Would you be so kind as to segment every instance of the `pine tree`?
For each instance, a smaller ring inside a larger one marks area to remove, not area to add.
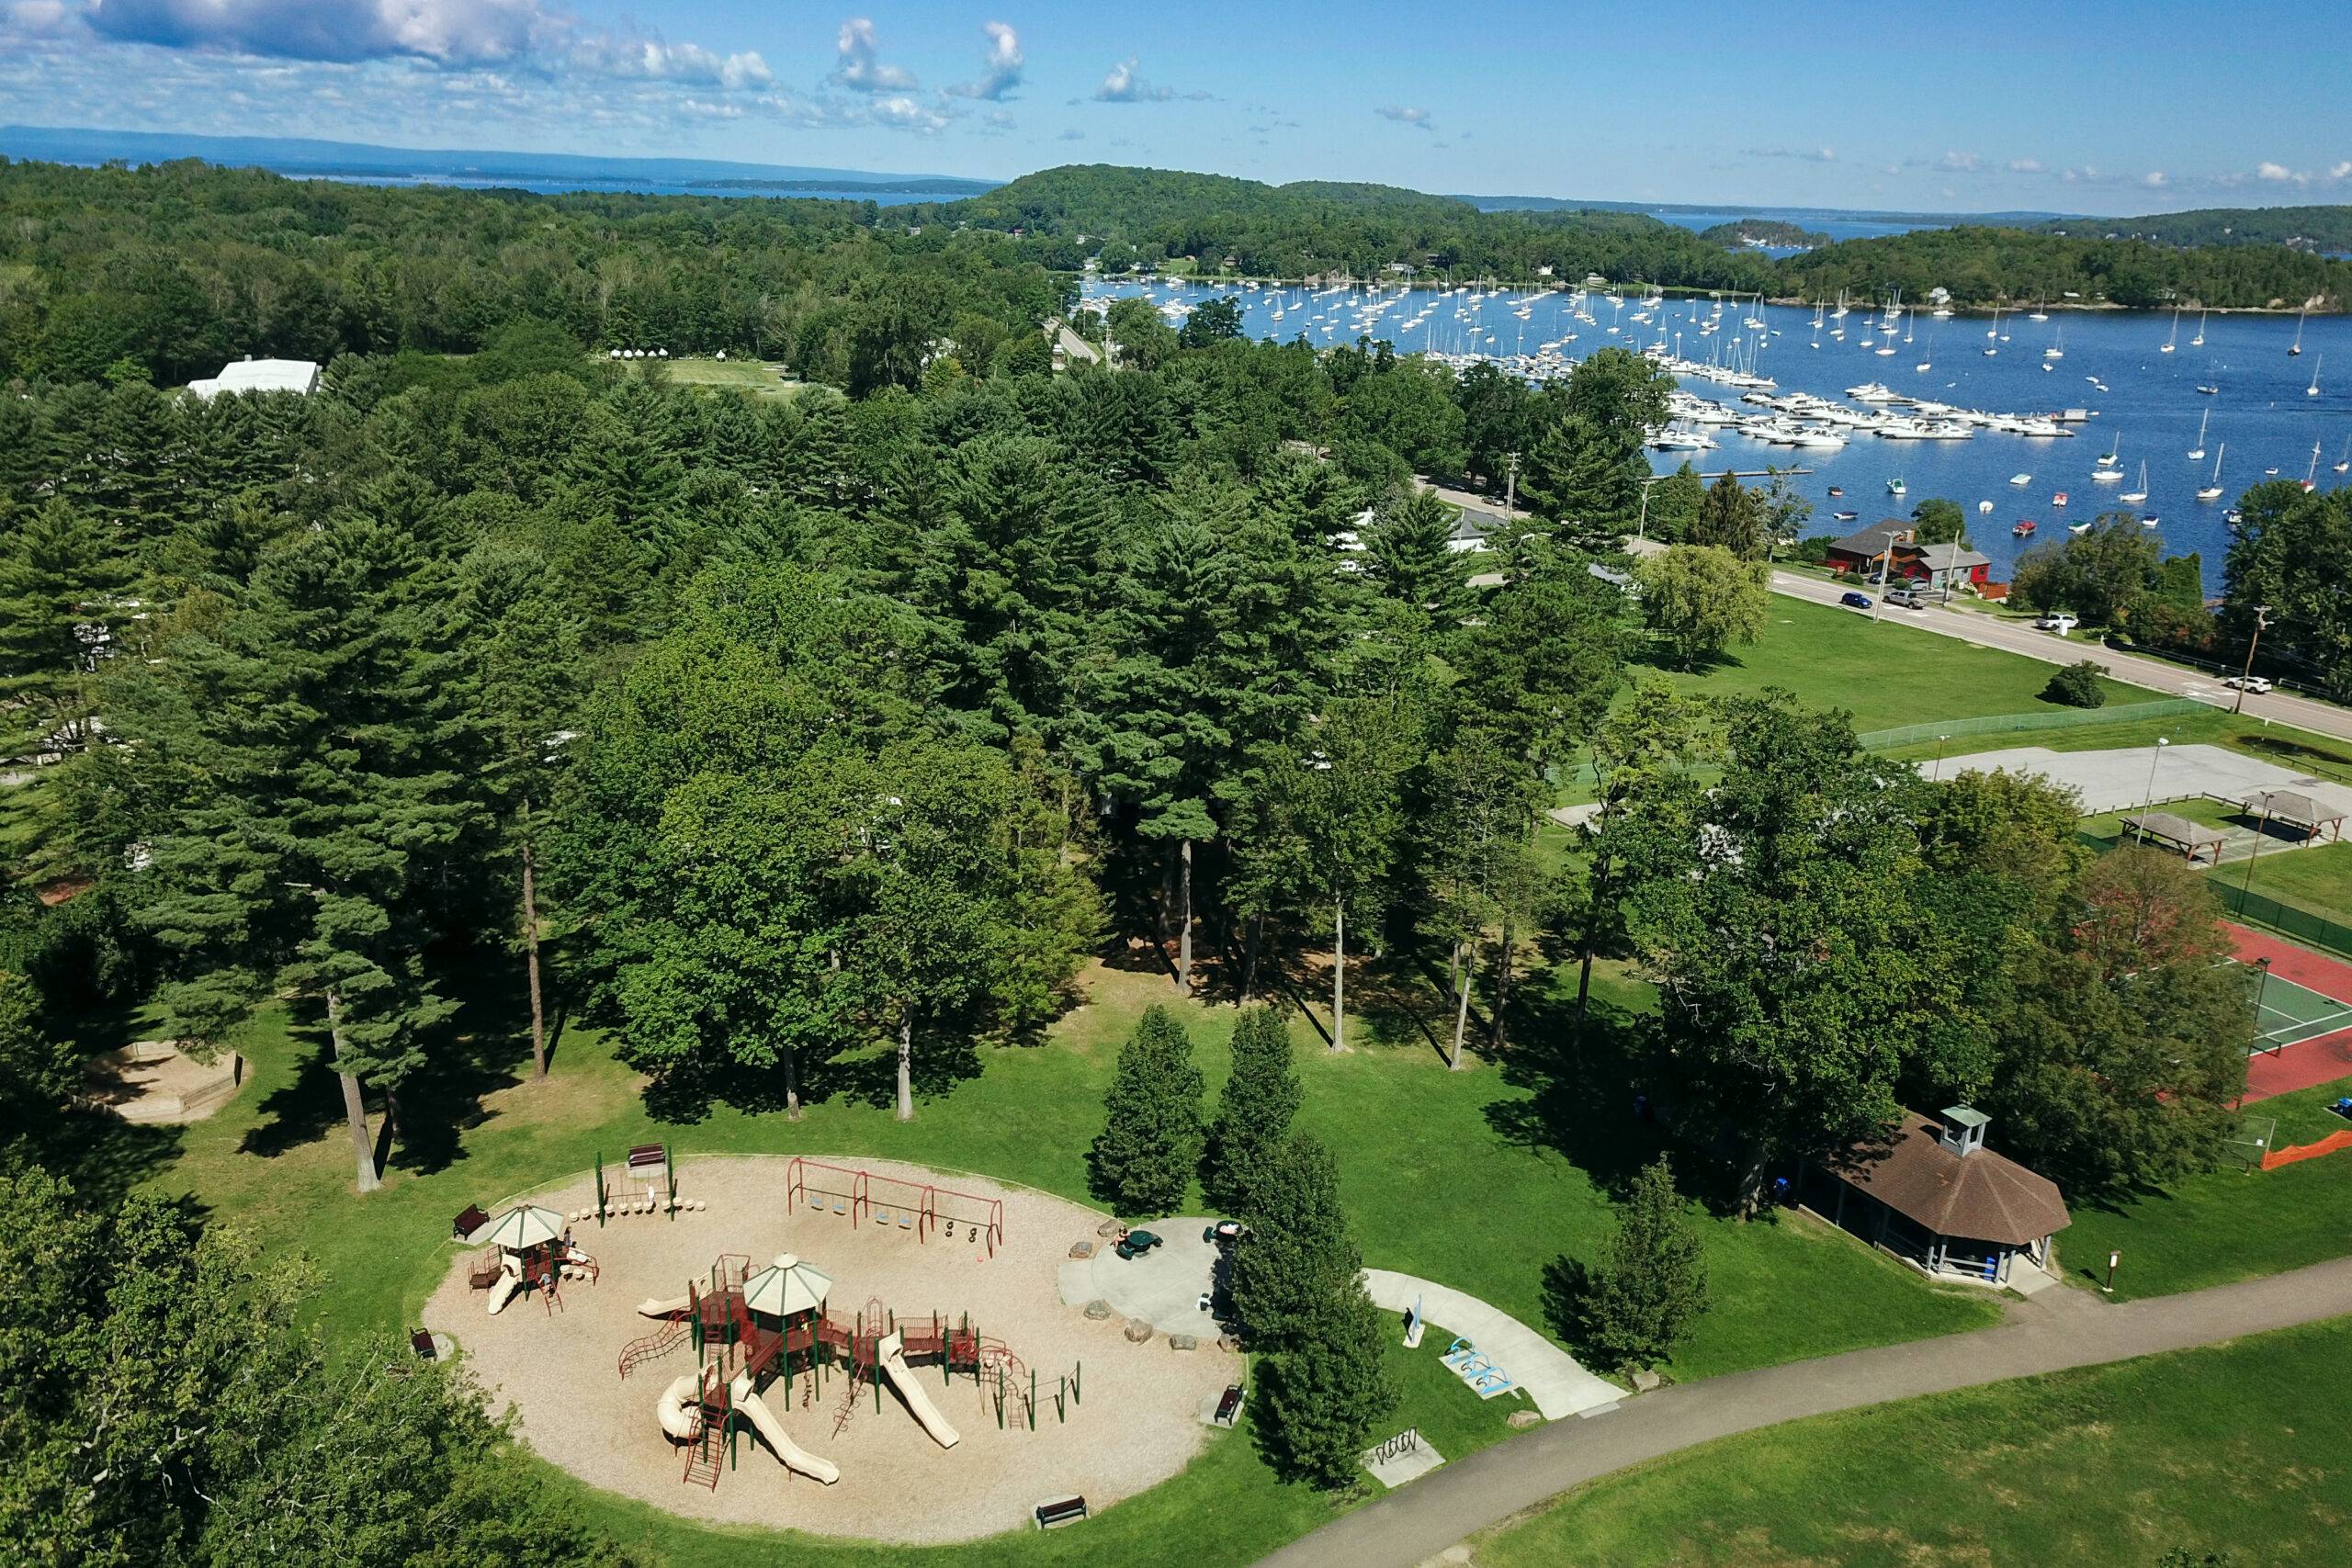
[[[1350,1484],[1378,1426],[1397,1406],[1398,1393],[1383,1363],[1388,1325],[1357,1280],[1351,1279],[1306,1319],[1297,1343],[1271,1360],[1264,1382],[1264,1408],[1277,1451],[1290,1473],[1327,1488]]]
[[[425,977],[423,895],[473,819],[459,783],[475,756],[458,701],[446,615],[447,580],[403,533],[348,515],[271,555],[256,573],[249,598],[212,637],[184,639],[164,672],[175,699],[159,705],[153,740],[204,787],[189,791],[153,845],[155,897],[142,916],[178,971],[161,1000],[182,1033],[217,1043],[260,1001],[288,987],[322,1005],[360,1190],[372,1190],[379,1179],[362,1085],[381,1090],[391,1120],[401,1082],[422,1065],[428,1035],[452,1010]]]
[[[1449,545],[1459,511],[1433,493],[1415,487],[1382,509],[1364,541],[1373,580],[1382,595],[1402,607],[1429,635],[1441,636],[1459,626],[1469,607],[1469,593],[1462,557]]]
[[[1212,1204],[1230,1214],[1263,1209],[1262,1195],[1302,1098],[1302,1089],[1294,1066],[1292,1040],[1286,1020],[1272,1006],[1245,1008],[1232,1035],[1232,1070],[1220,1092],[1217,1111],[1210,1131],[1202,1169],[1202,1190]]]
[[[1733,473],[1726,471],[1705,491],[1689,536],[1691,545],[1721,547],[1742,560],[1762,560],[1767,553],[1767,540],[1762,523],[1760,498],[1742,486]]]
[[[1202,1151],[1201,1101],[1205,1083],[1192,1055],[1192,1044],[1182,1021],[1165,1007],[1148,1008],[1135,1032],[1121,1049],[1114,1079],[1105,1096],[1106,1124],[1091,1149],[1093,1186],[1097,1196],[1125,1213],[1151,1216],[1172,1213],[1182,1205]]]
[[[108,531],[86,512],[53,498],[0,538],[0,753],[12,754],[19,747],[78,749],[87,741],[93,704],[92,673],[107,647],[119,614],[112,596],[130,580],[130,570]]]
[[[1636,521],[1640,486],[1638,445],[1628,449],[1609,429],[1581,413],[1567,413],[1549,424],[1524,466],[1521,491],[1538,513],[1556,524],[1562,538],[1586,549],[1611,549]]]
[[[1229,1283],[1233,1310],[1255,1348],[1281,1351],[1302,1343],[1312,1322],[1361,1271],[1362,1264],[1340,1203],[1337,1167],[1327,1148],[1310,1134],[1295,1134],[1265,1164],[1253,1202],[1240,1213],[1247,1233],[1234,1247]]]
[[[1703,1247],[1675,1187],[1668,1160],[1663,1155],[1639,1172],[1599,1265],[1589,1272],[1583,1304],[1585,1339],[1608,1365],[1621,1369],[1652,1364],[1666,1358],[1709,1303]]]

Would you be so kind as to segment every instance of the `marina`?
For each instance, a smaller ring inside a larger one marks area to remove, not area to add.
[[[2078,532],[2109,511],[2127,511],[2173,554],[2199,553],[2208,591],[2219,592],[2235,494],[2267,476],[2327,486],[2343,472],[2332,459],[2352,441],[2352,399],[2323,367],[2352,360],[2352,321],[2341,315],[2184,314],[2176,337],[2172,311],[2054,310],[1974,315],[1888,300],[1829,299],[1810,307],[1768,304],[1750,297],[1671,298],[1642,289],[1513,288],[1419,283],[1209,286],[1163,279],[1140,282],[1089,280],[1083,309],[1125,296],[1148,297],[1174,325],[1201,299],[1234,297],[1248,335],[1330,347],[1369,339],[1460,369],[1484,361],[1536,382],[1558,377],[1605,346],[1642,353],[1671,371],[1678,384],[1668,424],[1651,434],[1649,458],[1655,470],[1802,468],[1796,488],[1815,504],[1808,534],[1844,533],[1836,491],[1877,494],[1882,516],[1904,513],[1924,498],[1949,498],[1972,515],[1972,539],[2003,577],[2041,530],[2075,488],[2096,487],[2099,499],[2076,509],[2069,525]],[[2209,454],[2227,443],[2235,487],[2218,493]]]

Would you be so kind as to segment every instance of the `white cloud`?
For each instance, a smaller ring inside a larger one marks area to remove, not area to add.
[[[2327,172],[2327,177],[2332,180],[2340,180],[2352,176],[2352,161],[2344,161],[2332,165]]]
[[[1139,57],[1132,55],[1112,67],[1092,95],[1096,101],[1111,103],[1133,103],[1167,100],[1174,96],[1170,89],[1148,84],[1139,73]]]
[[[949,123],[950,116],[925,107],[904,95],[875,98],[871,106],[871,117],[876,123],[890,128],[931,132],[942,130]]]
[[[1819,163],[1830,163],[1838,160],[1834,149],[1826,146],[1793,149],[1773,146],[1747,150],[1746,156],[1792,160]]]
[[[1980,166],[1980,159],[1976,153],[1955,151],[1947,151],[1939,162],[1938,167],[1951,172],[1976,172]]]
[[[689,83],[736,91],[773,85],[774,75],[760,54],[749,51],[722,56],[693,43],[670,45],[657,37],[614,38],[609,35],[583,42],[573,51],[575,61],[586,68],[616,77]]]
[[[2010,159],[2006,166],[2010,172],[2020,174],[2037,174],[2042,172],[2042,165],[2038,160],[2029,157]]]
[[[1428,108],[1417,107],[1381,106],[1374,110],[1378,117],[1432,132],[1435,129]]]
[[[2259,179],[2269,182],[2286,182],[2296,178],[2291,170],[2277,163],[2265,161],[2257,165],[2256,174]]]
[[[971,83],[952,86],[946,90],[956,96],[998,102],[1009,96],[1022,83],[1025,60],[1017,34],[1011,26],[998,20],[985,24],[984,30],[990,41],[982,74]]]
[[[2167,177],[2163,171],[2153,171],[2144,175],[2141,183],[2147,187],[2155,188],[2163,188],[2168,184]]]
[[[495,64],[522,59],[536,47],[556,42],[574,29],[571,17],[536,0],[91,0],[79,13],[91,32],[107,40],[257,56],[339,62],[404,57],[451,66]]]
[[[912,73],[900,67],[881,62],[877,57],[876,30],[869,18],[851,18],[842,23],[837,38],[838,65],[831,79],[838,85],[863,93],[901,93],[914,88],[917,85]]]

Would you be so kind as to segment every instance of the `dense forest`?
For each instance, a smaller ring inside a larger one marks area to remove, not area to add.
[[[2285,245],[2342,256],[2352,252],[2352,205],[2314,205],[2284,207],[2206,209],[2121,219],[2057,219],[2041,226],[2046,231],[2081,236],[2143,240],[2155,244],[2179,247],[2215,246]]]
[[[1725,245],[1744,245],[1755,247],[1815,247],[1832,243],[1826,234],[1806,230],[1797,223],[1750,217],[1701,230],[1701,237]]]

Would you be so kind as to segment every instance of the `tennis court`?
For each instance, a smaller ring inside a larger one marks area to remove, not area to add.
[[[2256,1037],[2250,1055],[2244,1104],[2352,1077],[2352,965],[2248,928],[2227,923],[2237,962],[2265,969],[2256,985]]]
[[[2352,1005],[2271,973],[2257,982],[2257,1032],[2250,1054],[2276,1051],[2352,1027]]]

